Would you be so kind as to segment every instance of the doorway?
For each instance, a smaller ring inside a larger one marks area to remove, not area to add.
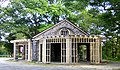
[[[85,61],[90,61],[90,44],[88,43],[79,43],[78,46],[78,62]]]
[[[42,44],[40,44],[39,49],[39,61],[42,62]]]
[[[51,46],[51,61],[54,62],[61,62],[61,43],[52,43]]]

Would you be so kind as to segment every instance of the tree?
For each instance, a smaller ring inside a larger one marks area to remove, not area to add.
[[[91,0],[90,3],[91,5],[95,6],[99,6],[103,7],[104,10],[120,10],[120,1],[118,0]]]
[[[27,1],[21,0],[12,0],[10,4],[6,7],[1,7],[1,15],[0,13],[1,20],[0,18],[1,23],[1,27],[0,28],[5,32],[11,33],[13,34],[20,33],[25,34],[23,35],[27,38],[31,38],[35,35],[39,33],[39,31],[41,24],[51,24],[59,22],[60,18],[64,15],[65,15],[66,12],[69,13],[71,12],[67,12],[65,8],[61,5],[63,4],[48,4],[47,0],[35,0],[37,1],[29,0],[25,0]]]
[[[119,43],[120,39],[120,19],[119,21],[120,15],[120,1],[118,0],[92,0],[90,3],[93,7],[99,11],[103,12],[101,14],[100,16],[99,14],[99,20],[100,20],[103,22],[98,24],[100,24],[99,27],[101,27],[102,33],[105,37],[106,36],[107,41],[105,42],[105,46],[103,48],[104,50],[102,51],[107,51],[112,53],[110,54],[112,55],[108,56],[108,53],[104,54],[105,55],[109,58],[114,59],[119,59],[120,61],[120,54],[119,56],[120,52],[120,48],[119,50],[120,46],[120,41]]]
[[[8,53],[11,58],[13,55],[13,44],[11,43],[7,43],[7,41],[4,45],[6,52],[7,50],[7,55]]]

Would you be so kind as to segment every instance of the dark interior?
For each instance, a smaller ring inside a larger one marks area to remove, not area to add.
[[[88,43],[78,43],[79,46],[84,45],[86,45],[86,60],[89,61],[90,61],[90,44]],[[80,51],[79,49],[78,51],[78,55],[82,55],[79,53]],[[80,56],[78,59],[81,60]],[[80,47],[77,48],[80,49]]]
[[[52,43],[51,46],[51,61],[54,62],[61,62],[61,44],[59,43]]]
[[[41,52],[40,57],[40,62],[42,62],[42,44],[40,44],[40,54]]]

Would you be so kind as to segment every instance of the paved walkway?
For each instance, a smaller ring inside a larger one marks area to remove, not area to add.
[[[17,62],[5,61],[11,59],[9,58],[0,58],[0,70],[109,70],[116,69],[120,69],[120,63],[112,63],[105,65],[59,65],[45,64],[28,64],[24,62]]]

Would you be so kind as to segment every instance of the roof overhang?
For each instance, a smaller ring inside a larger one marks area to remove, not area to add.
[[[22,42],[29,42],[31,40],[29,39],[20,39],[16,40],[12,40],[10,41],[11,43]]]

